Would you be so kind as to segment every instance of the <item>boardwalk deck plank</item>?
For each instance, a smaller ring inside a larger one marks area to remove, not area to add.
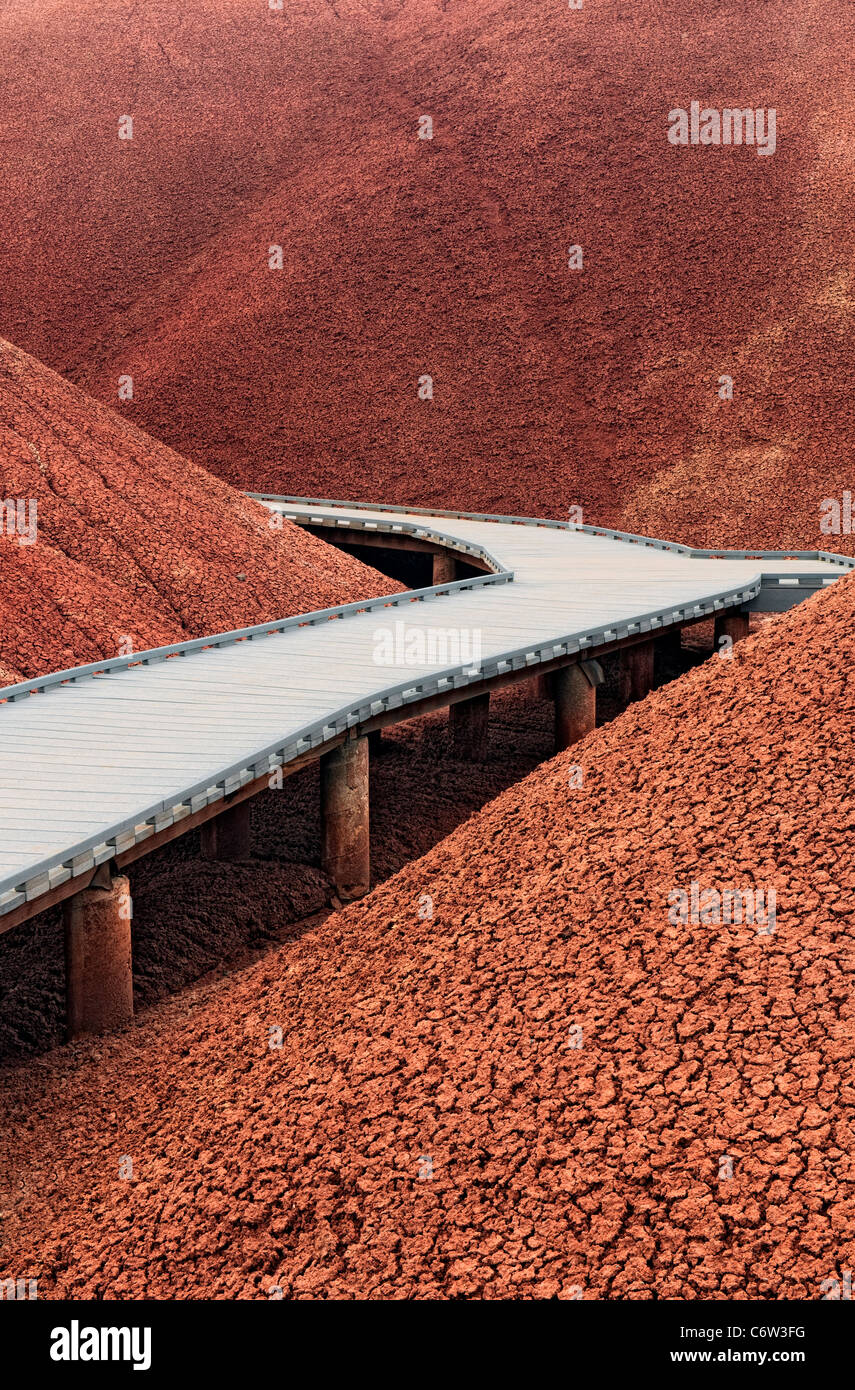
[[[169,656],[162,652],[149,662],[81,675],[33,695],[0,692],[0,733],[4,755],[0,767],[0,915],[15,905],[17,888],[27,885],[27,897],[47,891],[47,878],[73,859],[75,865],[116,833],[151,836],[145,818],[162,813],[165,823],[194,788],[203,800],[243,781],[252,780],[273,749],[283,747],[291,758],[309,747],[296,741],[312,726],[314,748],[333,735],[331,720],[359,709],[363,718],[381,708],[386,692],[403,719],[410,716],[398,688],[432,694],[444,660],[455,662],[454,635],[463,642],[462,661],[446,690],[469,679],[466,640],[478,635],[476,654],[489,680],[499,661],[524,663],[526,656],[570,638],[593,654],[590,633],[605,643],[638,631],[638,619],[661,612],[663,624],[709,611],[714,596],[728,593],[735,607],[742,592],[782,594],[789,603],[848,572],[853,562],[844,558],[698,556],[625,537],[527,522],[393,511],[350,504],[267,499],[269,506],[306,523],[310,517],[337,523],[323,534],[369,523],[374,536],[389,527],[452,540],[514,573],[479,579],[418,600],[390,596],[362,611],[289,624],[284,629]],[[437,661],[387,666],[378,655],[379,631],[400,633],[401,627],[435,643]],[[803,586],[779,585],[778,578],[805,580]]]

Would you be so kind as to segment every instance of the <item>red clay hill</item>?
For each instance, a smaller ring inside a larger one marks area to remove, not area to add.
[[[153,439],[10,344],[0,341],[0,499],[4,504],[0,543],[0,684],[109,656],[265,621],[401,588],[383,575],[291,525],[272,531],[266,510]],[[14,534],[9,534],[9,503],[14,503]]]
[[[7,1268],[39,1279],[39,1297],[479,1297],[820,1299],[855,1261],[855,1180],[852,1167],[853,1057],[855,746],[839,733],[855,716],[851,655],[855,584],[847,578],[740,644],[729,660],[714,657],[521,781],[366,899],[237,973],[143,1014],[125,1035],[61,1050],[7,1078],[0,1133]],[[767,907],[753,925],[714,919],[668,919],[674,891],[762,890]],[[770,932],[769,890],[778,894]]]
[[[0,330],[167,443],[241,486],[557,515],[579,502],[590,519],[716,544],[820,545],[819,502],[852,484],[855,216],[850,193],[855,157],[851,68],[855,11],[816,0],[738,0],[712,9],[704,0],[605,0],[574,11],[562,0],[290,0],[277,12],[260,0],[206,0],[189,8],[158,0],[139,9],[80,0],[71,9],[33,0],[6,14],[1,37],[7,165],[0,197]],[[669,110],[701,106],[776,109],[776,151],[768,158],[749,147],[674,147],[667,140]],[[118,403],[119,376],[133,377],[134,400]],[[283,269],[268,270],[269,247],[282,246]],[[421,116],[433,118],[433,140],[418,139]],[[435,398],[419,400],[419,379],[430,375]],[[733,401],[719,399],[721,377],[733,378]],[[569,247],[582,247],[583,269],[570,269]],[[119,139],[119,120],[130,115],[132,139]]]

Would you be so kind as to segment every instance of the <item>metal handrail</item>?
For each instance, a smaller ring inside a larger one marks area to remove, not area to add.
[[[757,550],[705,549],[599,526],[535,517],[446,510],[418,505],[383,504],[303,497],[266,493],[246,492],[246,496],[263,503],[277,503],[334,508],[354,508],[367,511],[396,513],[405,515],[415,513],[452,519],[492,522],[567,530],[668,551],[693,558],[760,559],[770,558],[820,560],[846,568],[855,568],[855,558],[832,552],[817,550]]]
[[[458,665],[379,689],[368,698],[350,703],[245,758],[115,824],[27,868],[23,882],[19,871],[0,880],[0,917],[25,901],[32,901],[69,878],[129,847],[118,843],[129,838],[131,845],[233,792],[382,713],[422,703],[435,695],[579,653],[595,654],[597,650],[642,633],[659,631],[752,601],[760,592],[764,575],[759,574],[737,586],[679,606],[668,605],[652,612],[541,643],[525,645],[481,662],[477,668]],[[352,603],[76,667],[0,689],[0,701],[9,703],[62,686],[208,649],[216,649],[296,628],[514,581],[514,575],[483,546],[412,522],[396,521],[393,531],[413,535],[478,558],[491,567],[490,574]],[[709,558],[722,554],[743,559],[781,556],[782,552],[702,552],[644,538],[528,518],[506,518],[475,514],[430,512],[458,519],[492,520],[576,530]],[[360,504],[252,495],[260,501],[359,509]],[[855,568],[855,559],[802,551],[798,558],[824,558]],[[391,505],[364,509],[399,514],[407,509]],[[363,526],[365,517],[340,517],[347,524]]]
[[[22,884],[17,874],[0,880],[0,916],[40,893],[27,892],[28,885],[58,869],[68,869],[59,882],[70,876],[72,863],[100,846],[106,847],[101,861],[120,851],[113,846],[120,837],[171,815],[174,822],[176,810],[188,814],[231,793],[377,715],[427,700],[433,695],[487,681],[503,674],[580,653],[593,654],[600,648],[637,634],[660,631],[688,620],[695,621],[723,609],[751,601],[760,591],[760,580],[677,607],[670,607],[539,645],[527,645],[481,663],[477,670],[458,665],[416,680],[403,681],[372,694],[371,698],[343,706],[333,714],[309,723],[285,741],[279,740],[254,754],[252,760],[233,763],[198,782],[99,833],[89,836],[57,856],[51,856],[28,868],[27,878]],[[191,804],[202,797],[199,807]]]
[[[442,543],[458,552],[478,558],[490,566],[493,573],[349,603],[252,626],[73,667],[0,688],[0,702],[9,702],[89,677],[137,666],[155,664],[168,658],[208,649],[215,649],[300,626],[313,625],[330,620],[485,586],[514,581],[514,572],[506,567],[483,546],[444,535],[413,524],[401,523],[398,531]]]

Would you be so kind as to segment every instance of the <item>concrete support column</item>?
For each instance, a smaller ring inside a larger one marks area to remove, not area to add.
[[[322,868],[334,884],[339,898],[344,902],[360,897],[370,891],[369,792],[369,745],[367,736],[351,738],[322,756],[320,761],[321,801]]]
[[[555,708],[555,746],[556,752],[569,747],[594,729],[596,721],[596,686],[602,682],[603,672],[596,661],[574,663],[560,668],[553,672],[550,679]]]
[[[723,637],[730,638],[733,644],[748,636],[750,624],[749,615],[745,613],[731,611],[724,613],[717,614],[714,623],[714,646],[716,653],[723,649],[719,639]]]
[[[449,717],[452,733],[453,755],[457,758],[473,761],[482,761],[486,759],[487,753],[489,722],[489,692],[455,703],[449,707]]]
[[[652,688],[654,676],[654,642],[650,641],[621,649],[621,673],[620,678],[621,698],[626,703],[643,699]]]
[[[433,555],[432,576],[432,585],[439,585],[454,582],[458,578],[457,562],[453,552],[446,550]]]
[[[201,826],[201,851],[203,859],[212,860],[236,861],[250,858],[251,852],[250,819],[250,809],[248,800],[225,809]]]
[[[66,900],[63,906],[65,934],[67,1024],[69,1041],[87,1034],[104,1034],[133,1020],[131,924],[132,908],[128,877],[111,877],[109,866],[101,866],[89,887]]]

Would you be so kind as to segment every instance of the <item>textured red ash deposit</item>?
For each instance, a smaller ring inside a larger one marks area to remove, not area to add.
[[[112,404],[121,373],[133,375],[136,398],[121,409],[157,437],[241,486],[553,515],[581,502],[590,519],[707,544],[818,544],[819,501],[852,484],[853,270],[852,7],[743,0],[712,9],[704,0],[611,0],[579,10],[507,0],[291,1],[277,14],[255,0],[210,0],[192,9],[157,0],[136,11],[83,0],[73,8],[34,3],[4,16],[4,125],[14,156],[0,190],[0,218],[17,232],[0,243],[0,331]],[[675,148],[667,142],[669,109],[707,103],[777,109],[777,152],[761,159],[752,148]],[[436,383],[433,403],[417,400],[417,379],[428,372]],[[283,246],[284,270],[268,271],[268,245]],[[584,271],[567,269],[569,245],[584,247]],[[434,140],[416,138],[421,114],[433,115]],[[718,400],[720,375],[734,377],[734,401]],[[134,115],[133,140],[117,139],[121,114]]]
[[[851,486],[853,291],[851,13],[819,4],[607,3],[577,11],[494,0],[293,0],[280,15],[247,0],[108,11],[87,0],[70,11],[36,1],[3,17],[4,129],[14,155],[1,190],[0,331],[124,414],[126,425],[6,345],[0,348],[3,496],[38,497],[40,545],[1,541],[0,680],[194,634],[396,587],[301,533],[270,534],[263,514],[135,426],[242,487],[557,515],[581,501],[588,519],[709,544],[852,548],[852,537],[819,534],[819,501]],[[846,579],[738,647],[732,661],[711,660],[513,787],[346,912],[293,927],[325,902],[309,777],[289,801],[287,826],[273,797],[257,808],[258,862],[201,868],[190,841],[137,869],[140,1015],[132,1031],[31,1061],[6,1075],[0,1110],[0,1266],[39,1278],[39,1296],[169,1297],[480,1296],[812,1298],[855,1259],[853,917],[852,581]],[[447,773],[433,722],[391,741],[376,840],[381,878],[437,838],[496,785],[496,771],[456,773],[457,804],[436,792]],[[666,112],[692,101],[777,108],[778,151],[670,148]],[[777,929],[668,923],[667,894],[691,883],[777,890]],[[163,991],[253,943],[263,956],[163,1003]],[[38,975],[14,981],[24,1000],[22,1044],[31,1045],[40,1025]],[[51,1031],[61,1002],[56,918],[38,927],[54,971]],[[501,775],[511,776],[543,746],[542,710]],[[437,769],[422,805],[411,771]],[[567,270],[567,247],[584,246],[585,271]],[[284,271],[267,271],[269,244],[284,246]],[[134,400],[118,406],[118,377],[134,377]],[[423,112],[434,116],[435,140],[415,140]],[[118,116],[134,115],[134,140],[117,140]],[[436,381],[432,404],[415,396],[423,373]],[[734,402],[716,397],[721,374],[734,377]],[[493,748],[513,746],[512,717]]]
[[[855,1260],[853,922],[854,745],[839,734],[855,714],[850,658],[855,586],[847,579],[740,644],[731,660],[711,659],[536,771],[371,895],[230,978],[197,988],[151,1011],[124,1035],[58,1052],[9,1077],[0,1125],[7,1263],[40,1278],[40,1294],[131,1296],[342,1296],[543,1295],[632,1298],[819,1298],[820,1284]],[[671,925],[667,894],[695,880],[705,886],[776,887],[779,911],[773,936],[744,925]],[[117,1178],[122,1155],[133,1157],[134,1180]],[[570,764],[584,768],[583,787],[569,786]],[[418,915],[426,893],[434,900],[433,920]],[[282,1028],[283,1049],[270,1049],[270,1028]]]
[[[9,344],[0,340],[0,497],[36,502],[37,544],[0,529],[0,682],[5,683],[109,656],[236,628],[399,589],[401,585],[288,523],[273,531],[267,511],[156,441]]]

